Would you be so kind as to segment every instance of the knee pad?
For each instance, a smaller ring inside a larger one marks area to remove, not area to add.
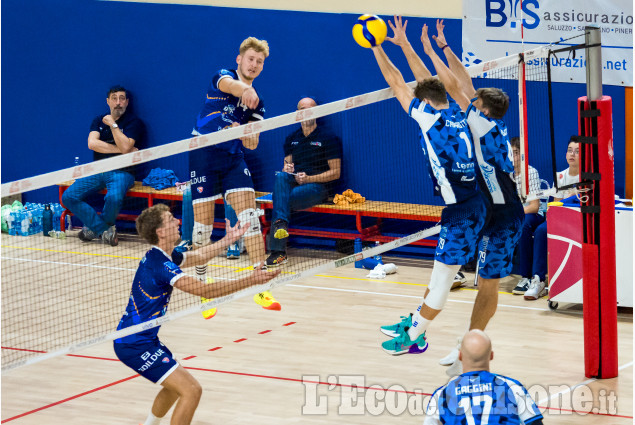
[[[192,241],[193,245],[197,247],[201,247],[209,244],[211,235],[213,230],[213,224],[209,225],[206,225],[198,222],[194,222],[192,233]]]
[[[429,292],[425,299],[425,304],[429,307],[436,310],[442,310],[447,300],[455,275],[460,270],[460,265],[447,265],[435,260],[430,280]]]
[[[244,237],[248,237],[252,236],[261,235],[261,229],[259,217],[262,214],[253,208],[248,208],[239,213],[237,216],[241,226],[248,226],[248,229],[244,235]]]

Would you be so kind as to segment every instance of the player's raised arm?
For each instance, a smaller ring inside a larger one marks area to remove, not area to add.
[[[222,78],[218,83],[218,89],[225,93],[241,98],[241,102],[251,109],[257,108],[259,100],[256,90],[251,86],[241,81],[230,78]]]
[[[459,105],[465,112],[470,104],[470,99],[462,89],[457,78],[441,59],[434,50],[431,44],[428,34],[428,27],[424,24],[422,31],[421,40],[424,48],[424,52],[430,57],[437,72],[437,76],[444,85],[448,93]]]
[[[380,69],[386,81],[392,89],[396,97],[406,112],[409,111],[410,104],[414,96],[412,89],[406,84],[401,73],[389,59],[381,46],[374,46],[372,49]]]
[[[392,21],[388,21],[389,26],[393,31],[393,37],[386,37],[385,40],[389,41],[401,47],[404,54],[416,80],[419,81],[432,76],[430,72],[421,59],[414,50],[406,35],[406,31],[408,20],[403,21],[401,16],[394,16],[394,25]]]
[[[455,54],[447,43],[444,34],[444,27],[443,20],[437,20],[436,25],[437,31],[437,35],[432,35],[432,37],[436,42],[438,47],[441,48],[445,55],[450,70],[457,78],[461,88],[467,97],[471,99],[474,95],[475,91],[472,80],[467,70],[460,60]]]

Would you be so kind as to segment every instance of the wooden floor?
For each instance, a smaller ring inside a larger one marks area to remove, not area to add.
[[[387,356],[378,346],[387,338],[379,332],[379,327],[399,320],[419,303],[431,270],[420,262],[401,263],[397,273],[382,280],[365,279],[367,272],[349,265],[276,289],[275,294],[283,307],[281,312],[267,311],[245,298],[221,307],[216,317],[206,321],[198,314],[162,326],[160,337],[179,360],[202,384],[204,393],[192,424],[420,424],[428,396],[448,379],[438,361],[450,351],[466,328],[476,291],[470,286],[452,291],[445,308],[428,330],[429,349],[422,355]],[[608,380],[589,380],[584,377],[582,312],[580,306],[563,306],[555,312],[548,309],[546,298],[531,303],[509,293],[517,281],[510,278],[502,283],[498,311],[488,329],[496,351],[492,370],[517,379],[532,391],[549,424],[629,424],[633,422],[633,331],[632,310],[620,310],[618,327],[620,377]],[[42,424],[137,424],[143,421],[159,388],[132,372],[117,360],[109,342],[69,356],[58,357],[2,375],[1,422],[19,425]],[[131,243],[131,252],[138,256],[139,247]],[[593,402],[582,403],[584,397],[593,397]],[[10,249],[3,247],[3,261]],[[350,388],[353,383],[360,387],[357,392]]]

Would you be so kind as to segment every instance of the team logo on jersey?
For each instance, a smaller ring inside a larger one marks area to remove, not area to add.
[[[200,187],[197,187],[197,191],[200,193],[204,192],[203,191],[203,187],[202,186],[198,186]]]
[[[168,357],[164,357],[162,360],[163,363],[169,363],[170,359]]]
[[[311,142],[309,143],[313,146],[316,146],[321,147],[322,145],[322,143],[318,141],[314,141],[316,142]]]
[[[244,171],[245,175],[250,176],[251,176],[250,171],[249,172],[248,168],[244,168]]]

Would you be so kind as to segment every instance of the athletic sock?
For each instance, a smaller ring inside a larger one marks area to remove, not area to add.
[[[412,321],[412,325],[408,331],[408,335],[411,341],[415,340],[422,334],[426,331],[427,327],[431,321],[426,319],[421,316],[419,311],[413,313]]]
[[[151,411],[148,416],[143,425],[160,425],[161,419],[163,418],[159,418],[153,415]]]

